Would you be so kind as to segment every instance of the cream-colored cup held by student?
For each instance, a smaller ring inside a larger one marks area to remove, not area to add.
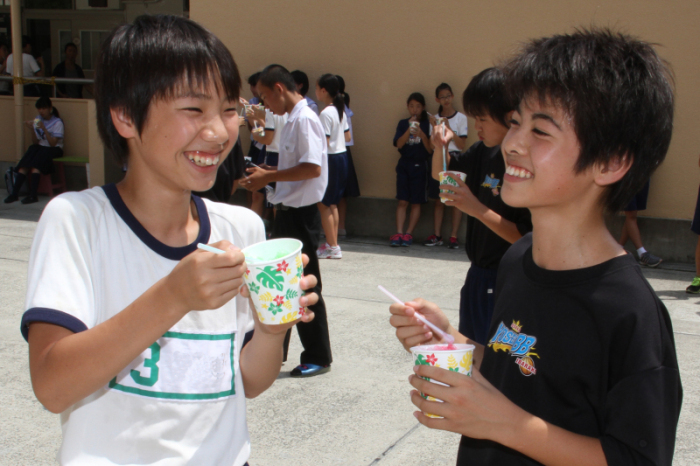
[[[412,347],[411,350],[415,365],[430,365],[469,376],[472,376],[473,356],[475,346],[470,344],[443,344],[433,345],[424,345]],[[422,397],[430,401],[442,402],[442,400],[421,393]],[[438,384],[447,386],[446,384],[424,377],[425,380]],[[435,418],[441,418],[441,416],[426,413],[427,416]]]
[[[443,171],[439,173],[439,184],[449,184],[455,186],[459,186],[455,179],[455,178],[459,178],[465,183],[467,175],[464,173],[456,171]],[[445,203],[447,201],[445,198],[441,198],[441,202]],[[440,188],[440,192],[443,193],[448,192],[445,190]]]
[[[416,134],[418,131],[419,126],[419,122],[415,121],[410,121],[409,124],[410,134]]]
[[[302,254],[301,256],[302,245],[301,241],[289,238],[281,238],[254,244],[242,250],[246,258],[247,269],[244,275],[245,282],[248,287],[255,309],[261,322],[268,325],[277,325],[295,321],[303,316],[304,308],[298,303],[302,293],[300,283],[303,273]]]

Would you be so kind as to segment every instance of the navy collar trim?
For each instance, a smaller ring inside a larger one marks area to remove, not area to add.
[[[194,242],[186,246],[180,247],[171,247],[161,242],[149,233],[130,211],[124,202],[119,193],[115,184],[108,184],[102,187],[112,206],[121,218],[140,240],[156,253],[168,259],[178,261],[196,250],[198,243],[208,244],[211,232],[211,227],[208,213],[204,202],[200,197],[193,195],[192,196],[199,217],[200,227],[198,236]]]

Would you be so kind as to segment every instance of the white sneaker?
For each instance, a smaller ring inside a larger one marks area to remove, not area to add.
[[[328,252],[327,258],[332,259],[340,259],[342,258],[342,254],[340,246],[339,245],[335,247],[332,247],[327,250]]]
[[[330,245],[327,243],[326,243],[322,245],[317,249],[316,253],[319,258],[321,258],[325,251],[327,251],[331,249]]]

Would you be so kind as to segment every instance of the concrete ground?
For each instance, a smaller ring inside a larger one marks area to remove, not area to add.
[[[248,403],[248,421],[253,447],[250,466],[315,466],[332,465],[385,466],[452,465],[455,461],[459,437],[455,434],[430,430],[419,425],[412,414],[407,377],[411,372],[412,360],[399,345],[388,322],[388,300],[375,288],[380,283],[402,299],[421,297],[437,302],[453,321],[457,322],[458,294],[469,266],[463,249],[429,248],[418,245],[408,248],[390,248],[385,240],[349,239],[341,242],[344,256],[341,261],[322,261],[322,272],[335,362],[330,373],[310,379],[290,379],[289,373],[295,365],[301,348],[295,334],[290,351],[291,359],[283,367],[278,381],[264,394]],[[44,196],[40,203],[27,206],[16,203],[9,205],[0,204],[0,402],[2,417],[0,425],[0,465],[53,465],[61,436],[58,416],[47,412],[36,400],[31,389],[27,358],[27,346],[19,332],[19,322],[23,312],[27,261],[36,223],[47,200]],[[658,270],[645,269],[645,275],[668,308],[673,322],[684,391],[684,402],[679,425],[674,464],[684,466],[700,464],[700,369],[696,361],[700,350],[700,297],[683,292],[693,277],[692,268],[686,264],[663,264]]]

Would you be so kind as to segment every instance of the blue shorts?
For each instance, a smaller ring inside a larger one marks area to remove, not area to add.
[[[337,205],[342,198],[347,184],[348,168],[348,161],[346,151],[341,153],[333,154],[328,154],[328,185],[324,196],[321,202],[326,206]]]
[[[420,161],[406,159],[402,157],[397,164],[396,171],[397,175],[396,186],[397,193],[396,198],[399,200],[407,201],[412,204],[420,204],[428,202],[428,162],[424,160]]]
[[[265,161],[264,163],[269,166],[273,166],[275,167],[278,165],[279,153],[277,152],[266,151],[265,157]]]
[[[639,211],[646,210],[649,190],[649,181],[647,181],[643,188],[636,194],[624,210],[625,211]]]
[[[497,269],[486,269],[478,267],[472,264],[469,269],[466,278],[465,283],[460,292],[459,327],[459,332],[471,339],[483,345],[487,343],[489,337],[488,333],[490,328],[495,302],[495,293]]]
[[[691,226],[691,230],[695,233],[699,235],[700,235],[700,190],[699,188],[698,197],[698,198],[696,202],[695,212]]]

